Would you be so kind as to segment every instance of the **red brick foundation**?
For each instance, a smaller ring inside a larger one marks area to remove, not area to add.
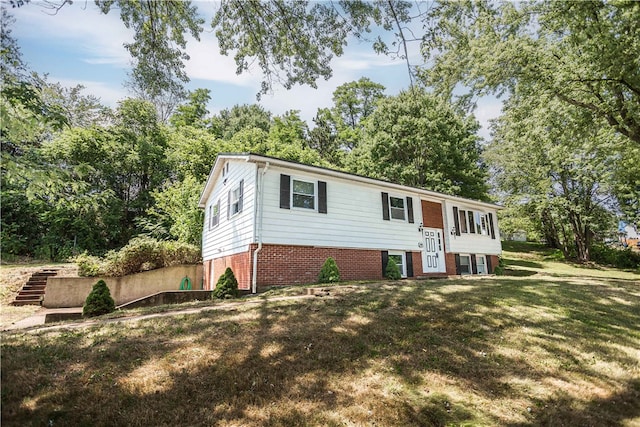
[[[321,268],[327,257],[334,257],[340,271],[341,280],[371,280],[382,279],[382,263],[381,252],[377,250],[327,248],[308,246],[264,245],[258,256],[258,267],[257,286],[316,283]]]
[[[381,252],[377,250],[326,248],[307,246],[273,245],[264,245],[258,255],[257,286],[308,284],[316,282],[322,265],[328,257],[332,257],[336,260],[342,280],[378,280],[383,278]],[[253,263],[253,253],[257,248],[257,244],[251,244],[247,251],[205,262],[205,273],[209,270],[208,264],[213,267],[213,275],[205,274],[205,289],[213,289],[218,277],[223,273],[227,267],[231,267],[238,281],[240,290],[251,290]],[[443,273],[429,274],[422,273],[422,257],[421,252],[412,252],[414,277],[443,276]],[[455,254],[445,252],[446,275],[456,275]],[[498,263],[498,257],[491,255],[492,271]]]

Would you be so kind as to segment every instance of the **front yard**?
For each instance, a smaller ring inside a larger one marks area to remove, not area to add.
[[[4,333],[2,343],[2,425],[265,425],[269,426],[349,425],[640,425],[640,276],[634,273],[579,269],[531,255],[509,259],[508,266],[513,276],[353,285],[330,288],[328,296],[296,301],[269,302],[227,310],[38,332]],[[537,265],[550,263],[544,270]]]

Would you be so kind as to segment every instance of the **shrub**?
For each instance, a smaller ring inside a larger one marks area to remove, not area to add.
[[[387,279],[394,280],[398,280],[401,278],[401,274],[399,269],[395,262],[391,260],[389,260],[385,269],[385,276]]]
[[[505,269],[505,263],[503,258],[501,257],[499,257],[499,261],[497,266],[494,269],[494,274],[500,276],[500,275],[504,275]]]
[[[214,298],[222,299],[229,298],[234,298],[238,296],[238,283],[233,272],[231,268],[227,267],[224,273],[220,277],[217,282],[216,286],[212,294]]]
[[[115,311],[115,303],[110,294],[109,288],[104,280],[100,280],[94,284],[92,290],[86,298],[83,308],[83,316],[88,317],[93,317],[109,313]]]
[[[328,257],[324,263],[320,271],[318,279],[318,283],[332,283],[340,281],[340,274],[339,269],[335,260],[331,257]]]
[[[146,237],[139,237],[131,240],[128,244],[118,251],[109,251],[103,258],[95,257],[85,254],[76,257],[75,261],[79,268],[79,275],[92,277],[97,276],[116,277],[164,267],[186,264],[194,264],[200,262],[200,250],[197,246],[185,243],[172,241],[160,241]]]
[[[618,268],[629,269],[636,269],[640,267],[640,254],[634,253],[630,248],[622,249],[618,249],[597,243],[590,248],[590,256],[591,260],[599,264],[607,265]]]
[[[79,276],[92,277],[104,275],[104,269],[103,262],[101,258],[89,255],[85,252],[77,256],[74,260],[78,267],[78,272]]]

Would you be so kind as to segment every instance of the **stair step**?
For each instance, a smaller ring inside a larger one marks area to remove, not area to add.
[[[43,291],[47,288],[44,286],[24,286],[22,289],[22,290],[27,291]]]
[[[16,297],[16,301],[21,300],[26,300],[37,299],[39,302],[41,295],[24,295],[18,294]]]
[[[19,291],[18,295],[44,295],[44,289],[30,290],[26,290],[24,289]]]
[[[46,286],[47,282],[45,281],[29,281],[25,284],[28,285],[39,285]]]
[[[40,298],[36,299],[24,300],[16,300],[11,303],[11,305],[15,306],[32,305],[40,305]]]

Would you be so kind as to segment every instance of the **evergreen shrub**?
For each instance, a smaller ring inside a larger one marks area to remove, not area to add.
[[[218,280],[215,288],[212,294],[213,298],[221,299],[234,298],[239,295],[238,287],[238,283],[233,272],[231,268],[227,267],[224,273],[220,276]]]
[[[339,269],[335,260],[331,257],[328,257],[324,263],[320,271],[318,279],[318,283],[334,283],[340,281],[340,274]]]
[[[109,313],[115,311],[115,302],[111,296],[108,286],[104,280],[100,280],[94,284],[92,290],[86,298],[83,308],[83,316],[88,317],[93,317]]]
[[[394,262],[390,259],[387,263],[387,265],[385,269],[385,276],[387,279],[394,280],[399,280],[401,277],[401,273],[398,267],[395,262]]]
[[[499,256],[499,260],[498,264],[494,269],[494,274],[500,276],[500,275],[504,275],[505,271],[505,263],[503,258]]]

